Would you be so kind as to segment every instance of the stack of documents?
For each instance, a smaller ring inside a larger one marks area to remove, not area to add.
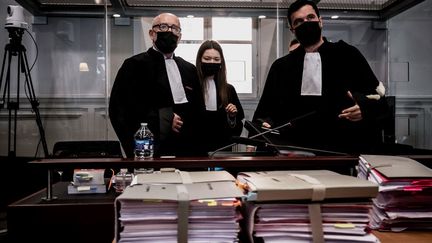
[[[323,170],[317,171],[280,171],[258,172],[244,172],[239,174],[237,178],[239,184],[243,187],[247,194],[246,213],[247,229],[251,243],[259,237],[265,242],[374,242],[380,241],[366,230],[369,220],[368,214],[371,208],[371,198],[377,195],[378,187],[372,183],[354,177],[341,175],[334,172]]]
[[[371,181],[379,185],[379,193],[373,201],[373,208],[371,216],[371,228],[386,231],[402,231],[406,229],[432,229],[432,170],[418,162],[409,158],[397,156],[367,155],[361,155],[358,168],[358,177]]]
[[[240,202],[239,198],[243,196],[242,191],[235,185],[235,178],[225,171],[199,172],[177,172],[171,173],[159,173],[138,175],[136,184],[129,187],[116,199],[116,210],[117,214],[116,233],[117,242],[121,243],[130,242],[219,242],[238,242],[238,234],[240,230],[239,222],[242,217],[239,211]]]
[[[74,169],[73,180],[68,186],[68,194],[85,194],[102,193],[106,193],[106,187],[104,177],[104,169]]]

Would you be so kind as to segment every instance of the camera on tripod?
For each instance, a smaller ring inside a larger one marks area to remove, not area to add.
[[[3,56],[3,62],[0,74],[0,110],[7,107],[9,116],[8,123],[8,143],[9,157],[16,157],[17,135],[17,128],[18,112],[22,98],[20,94],[21,90],[22,86],[31,105],[32,109],[36,117],[36,123],[39,129],[43,150],[46,157],[49,155],[44,131],[38,106],[39,106],[39,102],[36,97],[32,80],[25,47],[22,43],[22,37],[24,32],[27,31],[28,24],[25,22],[23,8],[20,6],[9,5],[7,9],[7,15],[5,27],[9,33],[9,42],[5,47],[5,52]],[[12,81],[16,81],[16,92],[11,91]],[[12,74],[12,67],[16,68],[16,74]],[[24,76],[23,85],[21,83],[21,77]],[[16,79],[11,79],[11,77],[16,77]]]
[[[11,5],[10,4],[7,8],[7,15],[6,19],[5,28],[12,28],[27,29],[28,25],[27,22],[25,22],[24,18],[23,9],[21,6]]]

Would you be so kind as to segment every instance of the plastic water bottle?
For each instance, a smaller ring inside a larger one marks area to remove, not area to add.
[[[123,168],[119,170],[121,171],[117,173],[115,177],[115,185],[114,187],[116,192],[123,192],[125,188],[131,184],[133,178],[133,174],[129,172],[128,173],[128,169]]]
[[[139,159],[152,158],[154,150],[153,146],[154,142],[154,138],[152,133],[149,129],[147,123],[141,123],[141,126],[134,136],[135,142],[135,158]]]

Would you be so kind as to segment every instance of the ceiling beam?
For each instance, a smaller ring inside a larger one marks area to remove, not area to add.
[[[25,9],[31,13],[33,15],[42,15],[43,13],[40,9],[40,3],[37,1],[19,0],[14,0]]]
[[[395,16],[404,11],[424,1],[425,0],[399,0],[394,2],[390,5],[381,10],[380,17],[381,15],[381,19],[386,20],[390,19],[390,18]]]
[[[154,15],[164,11],[186,14],[193,12],[201,16],[242,16],[262,14],[268,17],[285,16],[286,10],[289,6],[287,1],[262,1],[258,2],[254,1],[241,2],[237,1],[231,5],[229,1],[171,1],[167,0],[151,1],[143,1],[138,5],[134,6],[128,5],[127,0],[110,0],[107,10],[110,17],[113,13],[117,13],[124,17],[147,16]],[[36,16],[43,16],[96,17],[105,17],[105,7],[103,4],[99,5],[59,5],[41,4],[42,0],[14,0],[32,14]],[[334,14],[339,15],[341,19],[382,20],[386,20],[424,1],[425,0],[397,0],[380,11],[361,11],[333,9],[320,9],[321,15],[325,15]],[[312,0],[318,4],[323,1],[318,0]]]

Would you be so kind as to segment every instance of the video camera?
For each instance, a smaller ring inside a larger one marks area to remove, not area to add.
[[[5,28],[12,28],[27,29],[28,25],[27,22],[25,22],[24,18],[23,9],[21,6],[11,5],[10,4],[7,8],[7,14],[8,14],[6,19]]]

